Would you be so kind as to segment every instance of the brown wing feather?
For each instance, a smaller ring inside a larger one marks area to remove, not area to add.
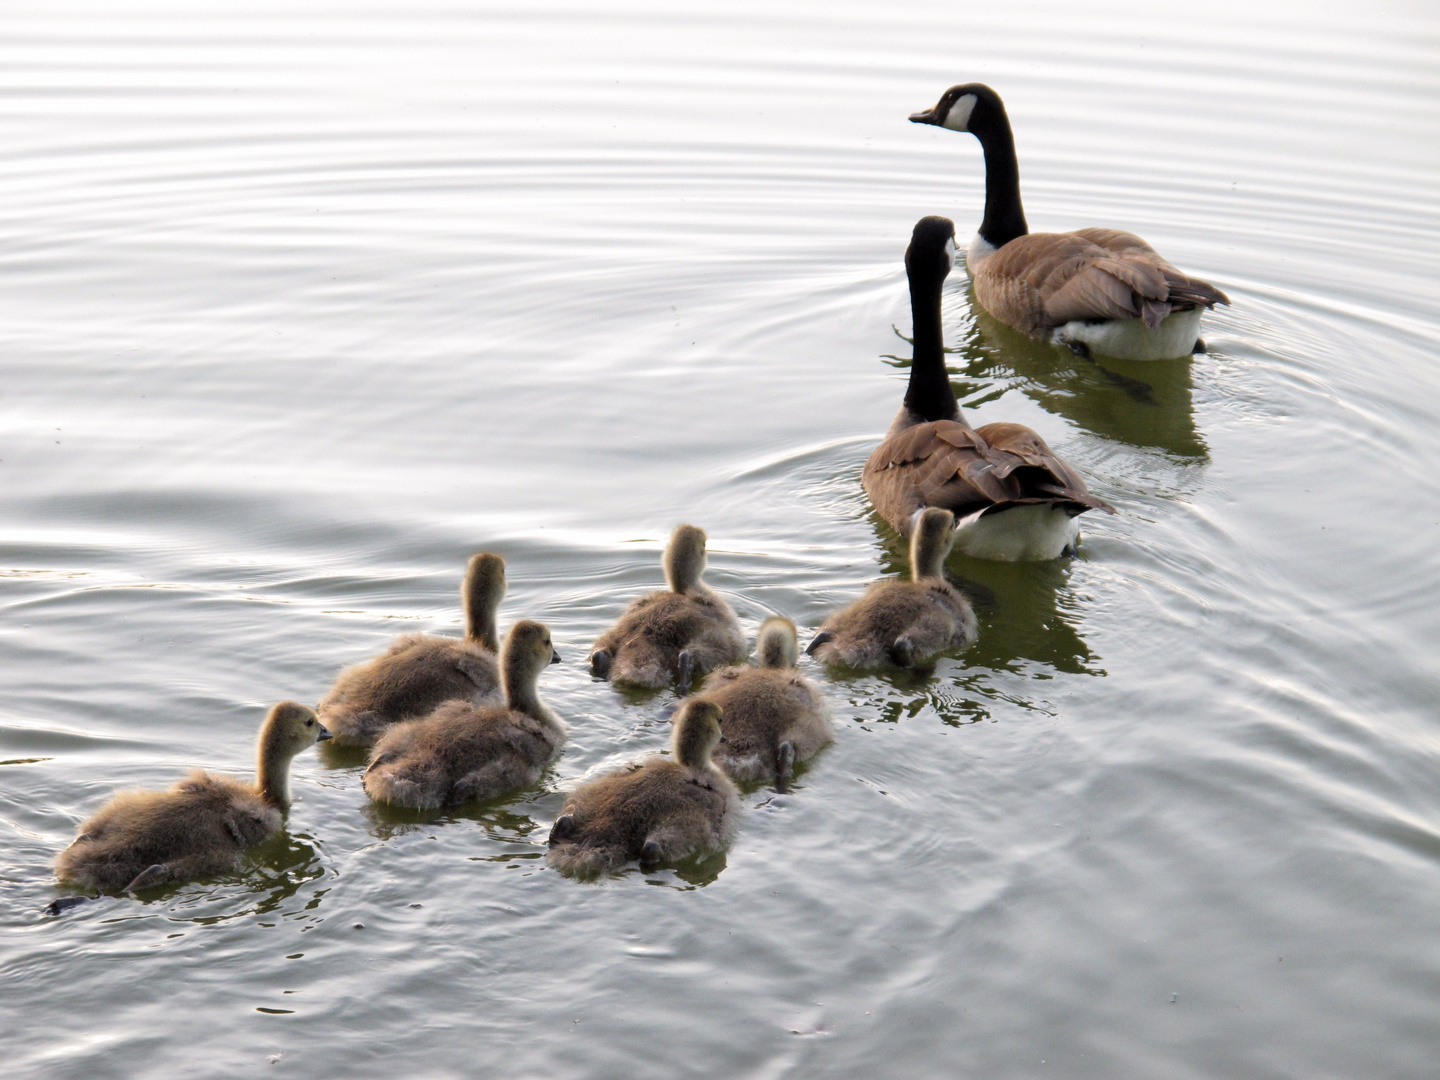
[[[1114,513],[1114,507],[1087,492],[1088,488],[1078,473],[1051,450],[1046,442],[1032,429],[1018,424],[1001,422],[982,426],[977,431],[989,444],[997,475],[1018,476],[1027,497],[1025,501],[1043,501],[1039,496],[1049,495],[1053,501],[1078,504],[1088,509],[1098,509]]]
[[[1113,509],[1089,493],[1082,479],[1031,430],[1015,424],[993,424],[977,430],[951,419],[913,425],[890,434],[873,452],[862,473],[862,483],[877,511],[901,534],[909,534],[912,514],[925,506],[941,506],[959,516],[1002,505],[1051,502],[1086,509]],[[994,446],[986,430],[991,430],[1002,443]]]
[[[1171,303],[1182,307],[1202,305],[1211,309],[1217,304],[1223,304],[1228,306],[1230,302],[1226,294],[1205,282],[1187,276],[1167,264],[1164,269],[1169,289],[1169,299]]]
[[[1033,336],[1044,337],[1049,330],[1073,320],[1141,318],[1152,328],[1174,310],[1230,302],[1222,292],[1180,272],[1137,236],[1119,230],[1092,228],[1069,233],[1036,233],[1014,238],[985,260],[973,274],[978,302],[999,319]]]
[[[1136,252],[1158,255],[1153,247],[1137,235],[1126,231],[1100,227],[1088,227],[1070,233],[1054,234],[1045,234],[1063,237],[1079,237],[1099,247],[1112,254],[1122,254]]]
[[[1068,278],[1051,290],[1045,291],[1043,302],[1045,325],[1050,326],[1062,325],[1074,319],[1090,319],[1095,318],[1116,319],[1133,318],[1141,314],[1135,288],[1121,278],[1109,272],[1104,265],[1112,260],[1105,259],[1074,266]]]

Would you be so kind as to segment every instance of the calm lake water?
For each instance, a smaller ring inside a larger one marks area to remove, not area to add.
[[[1440,1050],[1440,736],[1435,645],[1440,631],[1440,22],[1431,3],[1221,4],[1198,10],[1045,2],[515,5],[125,3],[12,5],[0,41],[0,827],[0,1043],[8,1075],[46,1077],[1030,1078],[1432,1078]],[[623,696],[585,672],[587,646],[636,593],[658,585],[662,539],[682,520],[710,531],[712,583],[732,598],[749,632],[777,612],[809,629],[904,557],[863,499],[858,472],[902,396],[909,315],[901,254],[917,217],[942,212],[969,238],[984,196],[978,143],[904,118],[967,79],[1000,89],[1014,122],[1032,228],[1127,227],[1234,301],[1204,323],[1210,353],[1181,363],[1096,365],[1028,342],[978,316],[959,272],[944,297],[955,384],[972,421],[1032,424],[1121,512],[1085,517],[1080,559],[1049,564],[950,563],[983,597],[980,644],[923,676],[824,680],[840,734],[788,795],[752,790],[737,844],[720,859],[581,885],[546,868],[543,841],[569,785],[664,744],[672,695]],[[238,875],[45,916],[55,855],[116,787],[165,785],[193,765],[248,773],[257,722],[275,699],[318,700],[335,673],[407,630],[459,633],[458,580],[470,552],[489,549],[509,560],[510,591],[500,620],[544,619],[566,660],[541,681],[573,739],[541,787],[504,802],[436,816],[380,812],[362,794],[359,756],[309,752],[297,760],[290,827]]]

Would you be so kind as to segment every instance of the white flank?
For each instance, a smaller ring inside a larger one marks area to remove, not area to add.
[[[982,511],[969,515],[957,523],[954,547],[972,557],[1001,561],[1040,561],[1059,558],[1078,535],[1078,519],[1052,503],[1020,506],[997,513],[986,514]]]
[[[1145,361],[1171,359],[1189,356],[1199,335],[1199,325],[1204,309],[1197,307],[1190,310],[1174,312],[1152,330],[1139,318],[1112,320],[1091,324],[1074,320],[1053,331],[1052,341],[1061,345],[1067,340],[1083,342],[1096,354],[1121,359]]]

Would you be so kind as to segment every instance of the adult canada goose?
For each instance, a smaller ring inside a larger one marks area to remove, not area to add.
[[[506,591],[505,562],[498,554],[480,553],[470,559],[461,589],[466,626],[464,639],[416,633],[399,637],[384,654],[341,671],[332,689],[320,700],[317,711],[334,736],[336,745],[366,746],[389,726],[403,720],[426,715],[446,700],[460,700],[480,704],[501,703],[496,611]]]
[[[558,870],[587,877],[638,859],[646,867],[725,847],[732,839],[738,812],[738,794],[732,782],[710,762],[713,749],[721,740],[721,709],[713,702],[697,698],[688,700],[675,718],[671,759],[658,754],[577,787],[567,799],[550,833],[548,859]]]
[[[950,87],[933,108],[909,116],[911,121],[974,134],[981,143],[986,165],[986,200],[983,220],[967,251],[967,265],[979,304],[999,320],[1031,336],[1066,346],[1086,356],[1090,352],[1129,360],[1156,360],[1186,356],[1201,348],[1199,329],[1202,311],[1230,301],[1221,291],[1174,268],[1137,235],[1117,230],[1094,227],[1067,233],[1029,233],[1021,202],[1015,145],[1005,106],[994,90],[978,82]]]
[[[548,665],[559,662],[546,626],[523,619],[512,626],[502,651],[502,677],[507,704],[502,707],[478,707],[466,701],[445,702],[427,717],[398,724],[385,732],[375,747],[362,782],[367,793],[375,800],[418,809],[432,809],[496,796],[535,783],[546,764],[557,755],[566,738],[566,725],[538,698],[537,680]]]
[[[1089,493],[1084,481],[1030,428],[1010,423],[991,423],[974,430],[963,419],[944,364],[941,322],[941,289],[954,260],[954,223],[933,215],[917,222],[906,255],[913,323],[913,354],[906,396],[887,434],[863,467],[862,483],[877,511],[900,533],[908,536],[917,513],[927,505],[951,509],[958,522],[955,546],[974,557],[1010,561],[1054,559],[1073,547],[1078,533],[1077,515],[1089,509],[1114,509]]]
[[[315,743],[330,737],[311,708],[288,700],[270,708],[258,736],[256,782],[251,784],[197,770],[165,791],[127,791],[117,794],[82,825],[78,836],[56,859],[56,873],[61,879],[104,892],[133,891],[163,883],[206,877],[234,870],[244,852],[281,829],[291,801],[288,771],[294,756]],[[51,909],[60,910],[69,905],[58,900]]]
[[[688,690],[694,674],[703,674],[720,665],[741,660],[747,655],[744,636],[732,608],[701,580],[705,565],[706,533],[692,525],[677,526],[662,557],[669,590],[649,594],[632,602],[615,625],[597,640],[588,660],[594,675],[620,683],[652,688],[664,687],[673,681],[683,693]]]
[[[873,582],[859,600],[829,618],[806,650],[824,663],[862,669],[878,667],[889,662],[908,668],[942,652],[970,645],[977,637],[977,621],[969,601],[943,578],[944,561],[952,545],[954,517],[949,511],[932,507],[922,512],[910,540],[911,580],[887,579]]]
[[[742,782],[776,778],[783,791],[796,763],[806,761],[835,738],[822,695],[796,669],[798,650],[796,629],[791,620],[774,616],[761,625],[756,645],[757,667],[742,665],[723,668],[710,674],[699,697],[716,703],[723,711],[725,739],[714,752],[714,760],[732,779]]]

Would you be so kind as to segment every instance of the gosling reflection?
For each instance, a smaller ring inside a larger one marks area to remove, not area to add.
[[[487,838],[498,843],[520,845],[524,850],[498,852],[492,857],[482,857],[483,861],[513,862],[518,859],[544,857],[538,847],[544,840],[544,830],[526,812],[531,804],[525,799],[518,800],[512,795],[487,802],[474,802],[441,810],[412,809],[385,803],[370,802],[364,809],[371,832],[378,840],[390,840],[414,832],[431,830],[440,825],[456,824],[469,821],[478,823],[485,831]]]
[[[363,769],[368,763],[371,747],[363,745],[344,744],[331,740],[320,744],[317,749],[322,766],[331,770]]]
[[[717,879],[727,866],[727,858],[724,850],[710,854],[697,855],[677,863],[670,868],[670,872],[681,884],[666,881],[664,872],[651,871],[649,877],[651,884],[667,885],[681,891],[688,891],[711,884]]]
[[[1029,703],[1002,696],[987,680],[987,672],[962,674],[948,679],[905,679],[898,674],[882,673],[881,677],[896,692],[888,700],[877,702],[878,714],[874,719],[879,723],[894,723],[913,718],[928,709],[948,726],[957,727],[992,719],[992,702],[1002,699],[1023,707],[1030,707]]]
[[[325,869],[319,852],[315,847],[309,834],[282,831],[252,851],[254,873],[248,878],[255,888],[256,904],[245,910],[245,914],[264,914],[278,910],[306,886],[324,879]]]
[[[1017,388],[1052,414],[1062,416],[1095,435],[1144,448],[1157,448],[1177,456],[1208,459],[1208,447],[1194,425],[1191,360],[1141,362],[1081,357],[1032,339],[990,317],[969,295],[973,321],[957,337],[956,357],[963,360],[967,377],[1009,377],[1019,380]]]

